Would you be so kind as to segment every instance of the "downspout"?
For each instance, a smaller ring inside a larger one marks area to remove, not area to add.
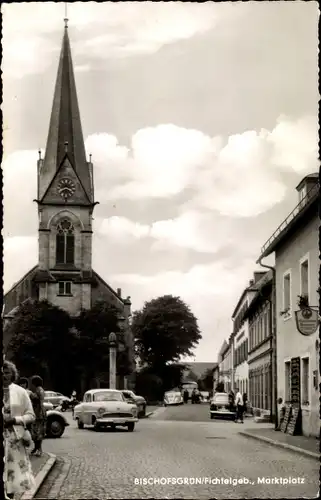
[[[272,364],[273,384],[273,388],[270,390],[274,392],[274,396],[271,401],[271,405],[273,399],[274,410],[275,416],[275,420],[274,425],[276,431],[278,427],[278,405],[277,401],[278,399],[277,376],[277,342],[276,333],[277,329],[276,318],[276,272],[274,267],[267,265],[262,263],[262,256],[255,262],[262,267],[271,270],[273,278],[272,279],[271,316],[272,315],[271,321],[272,337]]]

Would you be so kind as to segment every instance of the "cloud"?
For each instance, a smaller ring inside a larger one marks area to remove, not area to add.
[[[293,170],[299,174],[304,174],[307,172],[312,172],[317,170],[317,155],[318,133],[318,126],[316,117],[310,116],[300,118],[294,121],[284,116],[280,117],[276,126],[267,139],[274,146],[272,161],[276,166],[284,167],[289,170]]]
[[[18,234],[33,233],[37,230],[37,212],[35,203],[32,202],[37,196],[37,166],[38,152],[34,150],[22,150],[13,153],[4,158],[2,165],[4,186],[3,190],[4,200],[4,236],[14,236]]]
[[[104,170],[106,176],[115,183],[108,184],[109,188],[104,197],[110,200],[128,199],[135,200],[172,197],[190,189],[194,190],[194,196],[186,207],[190,210],[205,210],[216,211],[225,216],[238,217],[253,217],[265,212],[284,199],[286,191],[281,174],[283,170],[304,175],[317,169],[317,121],[312,117],[303,117],[295,122],[281,116],[273,130],[250,131],[230,136],[225,141],[220,137],[210,137],[197,130],[186,129],[170,124],[142,129],[135,133],[132,139],[130,150],[122,148],[115,137],[104,134],[87,139],[91,143],[94,162],[97,158],[97,176]]]
[[[147,54],[155,52],[164,45],[192,37],[215,26],[220,14],[215,6],[209,3],[201,6],[196,4],[186,3],[125,2],[118,4],[111,2],[98,3],[97,2],[69,4],[69,29],[72,37],[74,33],[73,50],[77,58],[92,56],[100,59],[126,57],[139,54]],[[19,78],[26,74],[38,73],[44,71],[54,57],[54,52],[60,50],[61,36],[55,36],[56,32],[62,32],[64,8],[62,4],[47,2],[41,3],[3,5],[4,21],[3,43],[4,48],[3,70],[15,78]],[[35,33],[40,31],[41,35],[36,37]]]
[[[38,240],[37,236],[29,236],[25,237],[19,236],[4,238],[4,291],[6,292],[13,284],[21,279],[25,273],[27,273],[38,261]]]
[[[140,239],[149,235],[150,229],[148,225],[133,222],[124,217],[114,216],[108,219],[104,219],[101,221],[96,223],[97,231],[102,235],[106,236],[114,241],[127,243],[129,238]]]

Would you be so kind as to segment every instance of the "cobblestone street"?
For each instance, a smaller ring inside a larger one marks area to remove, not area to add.
[[[162,408],[158,416],[140,421],[134,433],[121,430],[96,432],[90,429],[78,430],[74,421],[61,439],[45,441],[45,450],[58,456],[57,464],[38,493],[36,498],[76,499],[81,498],[197,498],[284,498],[315,497],[318,491],[319,465],[316,460],[311,459],[255,441],[244,438],[237,433],[241,426],[232,422],[206,421],[175,421],[165,420],[167,412],[199,412],[200,418],[209,410],[202,407],[192,408]],[[249,480],[249,484],[238,485],[228,484],[135,484],[135,478],[141,480],[149,478],[159,479],[164,478],[199,478],[235,480],[241,478]],[[300,478],[300,484],[267,484],[271,478]],[[266,484],[260,482],[260,478],[267,479]],[[246,423],[244,429],[252,424]]]

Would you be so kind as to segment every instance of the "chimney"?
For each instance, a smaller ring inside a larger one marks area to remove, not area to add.
[[[121,299],[121,288],[117,288],[117,294]]]
[[[252,287],[254,284],[254,280],[250,280],[249,283],[249,287]]]

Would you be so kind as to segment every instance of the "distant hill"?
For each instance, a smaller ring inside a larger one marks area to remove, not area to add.
[[[184,379],[188,379],[189,377],[189,373],[192,372],[195,376],[198,379],[202,378],[205,374],[208,369],[212,369],[213,370],[218,364],[215,362],[211,363],[205,362],[189,362],[191,363],[186,363],[186,371],[184,375]]]

